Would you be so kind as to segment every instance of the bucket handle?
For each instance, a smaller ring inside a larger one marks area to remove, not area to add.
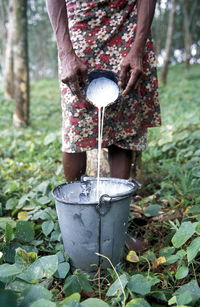
[[[132,181],[129,181],[136,185],[139,190],[142,186],[142,185],[137,179],[133,178],[133,179],[130,180]]]
[[[103,194],[99,199],[99,201],[95,208],[96,208],[96,211],[102,216],[104,216],[110,211],[111,207],[111,203],[120,199],[121,200],[125,198],[127,198],[127,196],[126,195],[122,196],[116,196],[112,197],[107,194]]]
[[[89,176],[85,174],[81,176],[80,181],[81,182],[85,182],[89,181],[94,180],[94,177]]]
[[[96,206],[96,210],[101,216],[105,216],[110,210],[111,209],[111,205],[112,197],[107,194],[103,194],[99,199],[99,201],[97,205]]]

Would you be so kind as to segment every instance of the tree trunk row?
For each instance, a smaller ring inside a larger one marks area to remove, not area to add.
[[[183,8],[184,24],[183,22],[184,28],[184,39],[185,53],[185,57],[186,69],[189,69],[191,56],[191,51],[192,39],[190,29],[190,20],[188,7],[188,3],[187,1],[183,1]]]
[[[5,83],[5,94],[10,98],[14,99],[15,103],[15,109],[13,113],[13,123],[15,127],[27,127],[29,120],[29,79],[28,56],[28,40],[27,5],[27,0],[9,0],[9,19],[8,23],[7,44],[6,49],[4,81]]]
[[[176,8],[176,0],[172,0],[171,3],[171,7],[172,5],[169,15],[169,19],[167,32],[167,36],[165,50],[165,56],[163,66],[161,71],[161,75],[160,80],[161,78],[161,83],[165,85],[167,81],[168,68],[170,63],[170,59],[172,46],[172,41],[173,37],[175,20]]]

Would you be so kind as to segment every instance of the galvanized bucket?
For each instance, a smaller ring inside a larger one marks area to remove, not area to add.
[[[53,191],[53,196],[55,199],[57,214],[65,250],[71,259],[74,267],[81,269],[87,272],[95,272],[100,265],[102,270],[108,268],[110,265],[106,259],[95,254],[97,253],[102,254],[110,259],[114,266],[119,264],[123,251],[128,220],[129,210],[129,206],[131,201],[131,197],[137,190],[139,183],[135,180],[131,181],[114,178],[100,178],[100,185],[106,193],[102,195],[98,201],[94,201],[94,197],[90,195],[96,187],[97,182],[96,178],[84,176],[80,181],[62,184],[56,187]],[[115,191],[112,190],[115,186]]]

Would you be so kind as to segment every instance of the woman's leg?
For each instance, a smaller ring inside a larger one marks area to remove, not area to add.
[[[85,174],[86,170],[86,161],[87,157],[86,156],[86,152],[74,153],[69,153],[63,152],[62,155],[63,161],[64,173],[66,180],[66,181],[70,182],[71,181],[80,180],[81,175]]]
[[[108,147],[108,159],[110,167],[110,176],[113,177],[124,179],[128,179],[130,176],[131,167],[132,161],[132,157],[133,151],[120,148],[115,145],[112,145]]]

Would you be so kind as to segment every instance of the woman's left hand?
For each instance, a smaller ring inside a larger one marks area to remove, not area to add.
[[[143,61],[142,56],[140,56],[131,52],[129,52],[127,56],[123,59],[120,65],[120,66],[119,85],[124,89],[122,93],[123,97],[131,91],[131,89],[136,88],[141,77],[143,72]]]

